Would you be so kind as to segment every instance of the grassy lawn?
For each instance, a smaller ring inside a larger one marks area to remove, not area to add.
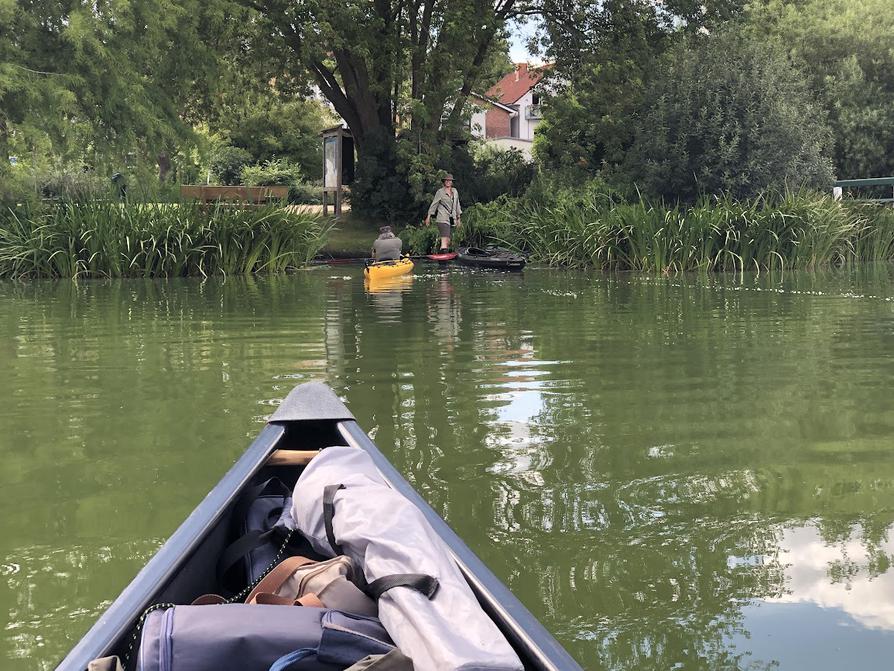
[[[372,244],[378,234],[378,226],[367,220],[358,220],[348,213],[335,223],[328,236],[327,241],[320,253],[323,256],[329,256],[337,258],[349,258],[369,256]]]

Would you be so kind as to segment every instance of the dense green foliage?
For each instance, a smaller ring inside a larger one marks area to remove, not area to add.
[[[729,187],[739,197],[771,187],[782,190],[799,173],[807,173],[794,183],[804,183],[827,172],[821,165],[827,158],[838,178],[894,175],[894,21],[887,0],[775,0],[643,3],[636,0],[608,0],[600,2],[547,2],[550,10],[538,39],[546,55],[555,61],[553,93],[544,103],[545,116],[535,148],[542,167],[579,182],[599,174],[621,187],[632,189],[634,185],[647,194],[691,201],[701,192],[718,194]],[[779,142],[764,141],[764,150],[780,147],[768,161],[738,162],[736,151],[754,155],[755,122],[769,130],[786,128],[801,113],[816,132],[780,133]],[[767,168],[786,156],[793,149],[796,164],[770,175]],[[635,153],[630,151],[636,132],[651,132],[656,125],[663,134],[658,138],[644,137]],[[764,114],[750,116],[747,91]],[[730,96],[729,85],[741,77],[738,96]],[[794,73],[786,73],[779,56],[786,54]],[[696,121],[674,127],[674,120],[688,117]],[[739,42],[724,53],[722,42]],[[821,123],[829,126],[831,136],[819,131]],[[731,102],[740,106],[738,112],[725,106]],[[733,56],[750,52],[759,58]]]
[[[192,0],[141,0],[137,2],[32,2],[0,0],[0,171],[8,171],[7,156],[51,149],[55,156],[90,155],[92,159],[135,151],[151,156],[190,133],[184,114],[184,90],[188,92],[194,82],[211,76],[217,65],[210,36],[223,36],[232,24],[233,5]]]
[[[894,260],[894,215],[890,210],[872,206],[844,205],[827,197],[808,192],[793,192],[780,196],[762,196],[740,201],[730,197],[704,198],[692,206],[651,204],[643,200],[625,201],[596,181],[583,189],[559,191],[547,200],[502,198],[489,204],[471,207],[463,216],[463,238],[477,244],[500,243],[526,252],[535,260],[561,266],[643,270],[655,272],[704,271],[734,271],[795,268],[813,268],[856,261]]]
[[[535,152],[539,162],[548,171],[561,173],[575,180],[584,180],[601,168],[619,165],[633,140],[634,130],[631,120],[642,103],[646,81],[668,39],[654,5],[618,0],[607,0],[583,33],[564,34],[561,24],[553,26],[554,38],[551,51],[560,58],[549,80],[556,94],[546,99],[544,120],[537,128]],[[573,47],[580,53],[576,58],[566,52]]]
[[[209,166],[213,176],[218,183],[225,185],[236,185],[241,183],[243,170],[250,164],[252,157],[248,151],[242,148],[227,145],[219,148],[211,157]]]
[[[314,0],[296,5],[268,0],[237,0],[252,10],[257,29],[290,60],[282,65],[284,76],[310,73],[323,96],[327,98],[352,131],[358,158],[351,203],[355,213],[395,221],[420,213],[426,187],[437,169],[451,168],[452,153],[469,137],[467,99],[474,88],[486,84],[503,65],[498,53],[505,53],[505,22],[522,8],[518,0],[454,0],[444,3],[427,0],[409,3],[398,0],[329,2]]]
[[[548,171],[561,173],[564,179],[583,181],[599,172],[609,174],[622,163],[634,138],[636,118],[645,99],[645,88],[654,77],[656,63],[663,53],[682,36],[713,32],[739,15],[743,5],[743,0],[667,0],[663,2],[642,2],[638,0],[542,0],[543,21],[534,43],[553,64],[545,92],[544,120],[538,128],[535,149],[539,161]]]
[[[188,275],[243,274],[262,272],[280,272],[305,265],[321,249],[327,228],[319,216],[275,207],[241,209],[221,204],[216,206],[168,204],[121,204],[96,203],[66,204],[38,211],[4,209],[0,214],[0,277],[171,277]]]
[[[281,185],[289,187],[288,202],[302,204],[319,204],[321,200],[320,196],[322,187],[322,183],[310,183],[305,180],[303,172],[300,166],[283,159],[277,159],[268,161],[261,165],[246,166],[241,171],[241,183],[250,186],[264,186]]]
[[[469,177],[464,183],[463,198],[465,203],[470,204],[481,202],[488,202],[502,195],[519,196],[525,192],[535,177],[536,167],[532,162],[526,160],[518,150],[513,149],[505,150],[484,144],[475,152],[473,168]]]
[[[737,34],[728,32],[690,39],[667,53],[650,86],[635,130],[637,138],[623,161],[629,182],[637,184],[648,196],[693,202],[700,194],[728,194],[737,198],[750,198],[768,189],[801,186],[831,188],[832,174],[828,151],[831,139],[823,111],[813,100],[803,76],[774,45],[746,39]]]
[[[324,128],[334,126],[337,121],[322,104],[315,100],[295,100],[269,87],[252,97],[240,95],[239,105],[221,105],[219,120],[211,127],[234,146],[245,150],[250,154],[252,163],[259,164],[273,160],[285,160],[295,164],[306,176],[316,179],[322,179],[322,152],[320,133]]]
[[[534,150],[541,171],[580,185],[597,175],[629,194],[692,203],[702,194],[747,198],[765,190],[805,185],[825,187],[834,171],[840,178],[894,174],[894,20],[885,0],[618,0],[380,1],[283,3],[276,0],[113,0],[101,3],[0,1],[0,202],[20,203],[45,198],[115,197],[109,178],[122,172],[128,193],[163,201],[175,199],[177,184],[215,179],[228,183],[270,179],[271,165],[289,165],[296,200],[321,173],[319,130],[343,118],[354,133],[358,162],[351,197],[355,215],[398,222],[419,218],[443,170],[454,172],[466,203],[487,202],[498,195],[523,193],[535,170],[510,154],[483,156],[470,144],[467,102],[472,91],[482,91],[508,68],[507,21],[536,15],[539,27],[533,39],[553,68],[543,88],[545,117]],[[313,84],[336,113],[310,94]]]
[[[828,112],[834,140],[832,156],[836,172],[841,179],[893,175],[894,171],[894,14],[890,0],[807,0],[796,2],[777,0],[762,0],[750,4],[747,20],[740,29],[760,36],[769,35],[779,39],[794,57],[803,62],[808,81]]]

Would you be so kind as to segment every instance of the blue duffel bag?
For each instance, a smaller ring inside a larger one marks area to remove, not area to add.
[[[156,610],[148,614],[143,624],[137,671],[268,671],[272,666],[283,671],[341,671],[370,655],[384,655],[394,650],[394,645],[378,619],[327,609],[270,605],[221,604],[222,605],[177,606]]]
[[[241,494],[232,511],[232,535],[235,539],[220,555],[217,566],[218,583],[225,592],[236,593],[259,579],[282,558],[298,554],[317,559],[325,559],[313,551],[301,535],[292,532],[291,511],[291,490],[277,478],[271,478],[247,489]]]

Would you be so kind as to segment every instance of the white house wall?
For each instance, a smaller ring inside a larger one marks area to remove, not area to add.
[[[519,107],[519,138],[529,140],[533,140],[535,130],[540,121],[539,119],[527,119],[528,108],[533,105],[533,92],[529,91],[516,102]]]
[[[503,137],[501,138],[491,138],[486,141],[487,145],[498,147],[503,150],[514,149],[519,150],[526,160],[532,160],[532,141],[524,139],[516,138]]]
[[[476,138],[484,138],[486,131],[486,111],[477,109],[472,114],[470,123],[472,136]]]

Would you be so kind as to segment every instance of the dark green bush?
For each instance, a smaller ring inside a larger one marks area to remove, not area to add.
[[[242,148],[230,146],[224,146],[217,149],[211,157],[210,166],[213,177],[222,185],[237,185],[241,183],[242,170],[253,160],[250,153]]]
[[[322,182],[314,182],[300,181],[290,186],[289,197],[289,202],[295,204],[311,204],[318,205],[322,203],[321,194],[322,196]]]
[[[519,150],[512,148],[507,150],[490,145],[484,145],[475,151],[472,178],[462,194],[469,204],[481,202],[489,202],[503,195],[519,196],[524,193],[535,177],[536,168],[533,162],[526,160]]]
[[[409,226],[399,231],[398,236],[402,239],[404,253],[414,255],[420,255],[432,253],[435,251],[439,243],[437,228],[433,226]]]
[[[33,183],[40,198],[50,200],[57,200],[71,202],[86,202],[92,200],[110,199],[113,195],[113,186],[110,177],[99,174],[95,171],[76,166],[38,172],[33,178]]]
[[[300,167],[283,159],[273,159],[258,165],[252,165],[244,167],[241,172],[241,182],[248,186],[265,186],[286,185],[291,187],[301,180],[302,174]]]
[[[636,125],[636,141],[626,157],[623,173],[648,197],[693,203],[700,195],[728,194],[736,198],[750,198],[768,190],[805,187],[830,188],[832,179],[830,154],[831,136],[824,112],[810,93],[805,75],[777,45],[725,31],[707,36],[697,35],[668,52],[645,97],[646,104]]]

